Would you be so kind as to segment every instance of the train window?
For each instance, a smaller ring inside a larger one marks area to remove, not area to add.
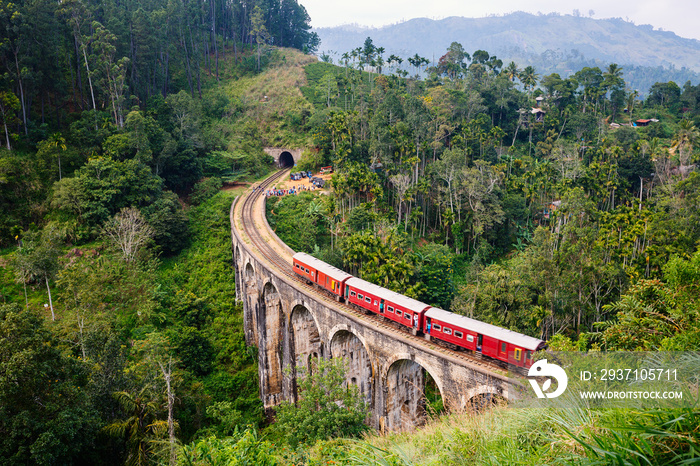
[[[462,339],[463,337],[463,333],[458,331],[455,331],[454,334],[456,338]]]
[[[350,294],[350,296],[355,297],[356,295],[357,294],[353,291],[351,291]]]
[[[520,361],[521,357],[522,351],[520,348],[516,348],[514,352],[514,356],[515,360]]]
[[[525,359],[530,360],[532,356],[531,355],[531,351],[526,351]]]
[[[474,340],[474,336],[472,335],[467,335],[467,341],[469,342],[473,342]]]
[[[505,353],[506,351],[506,343],[504,342],[501,343],[501,347],[500,351],[501,353]]]
[[[300,268],[299,264],[295,264],[296,269],[297,268]]]
[[[432,326],[434,330],[441,331],[441,325],[439,324],[433,324],[433,326]]]
[[[371,297],[367,296],[366,298],[365,296],[365,301],[369,303],[371,303]]]
[[[443,331],[445,334],[450,335],[452,334],[452,329],[445,327]]]
[[[309,268],[305,269],[306,273],[309,273],[311,271],[308,269]]]
[[[390,306],[388,306],[388,308],[387,308],[389,313],[393,313],[394,312],[394,308]]]
[[[401,316],[402,315],[402,311],[401,311],[397,309],[396,310],[396,314],[397,316]]]
[[[374,303],[375,306],[379,303],[375,300]]]
[[[405,314],[404,312],[404,315],[405,319],[410,321],[412,317],[411,316],[407,311]]]

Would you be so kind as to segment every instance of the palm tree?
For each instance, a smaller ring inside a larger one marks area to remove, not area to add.
[[[352,59],[353,65],[354,65],[356,58],[357,60],[358,54],[358,49],[353,49],[350,53],[350,55]]]
[[[687,119],[683,119],[679,124],[679,129],[672,142],[671,150],[673,151],[678,150],[680,166],[685,166],[689,164],[694,145],[700,140],[700,132],[691,121]]]
[[[341,57],[345,66],[345,76],[347,79],[348,71],[348,66],[350,58],[350,54],[348,52],[344,52]]]
[[[615,91],[621,89],[624,85],[624,81],[622,77],[622,73],[623,69],[617,64],[613,63],[608,66],[607,72],[606,70],[602,75],[603,79],[601,86],[606,93]],[[613,107],[613,119],[615,114],[617,110]]]
[[[619,65],[613,63],[608,66],[608,70],[602,74],[604,79],[602,85],[607,90],[613,90],[620,87],[625,82],[622,78],[623,70]]]
[[[384,61],[383,56],[382,56],[385,51],[385,47],[379,47],[377,48],[376,49],[376,53],[378,70],[378,74],[382,74],[382,67],[385,62]]]
[[[531,96],[533,89],[537,84],[539,76],[536,73],[534,67],[528,65],[522,72],[519,77],[520,80],[528,91]]]
[[[128,451],[126,465],[143,465],[150,464],[150,444],[155,439],[158,432],[167,428],[167,422],[155,420],[158,410],[158,406],[151,396],[148,387],[143,387],[139,393],[135,395],[125,391],[118,392],[113,394],[123,410],[129,417],[123,420],[114,422],[103,429],[110,435],[126,439]]]
[[[515,79],[520,77],[521,70],[519,70],[515,62],[511,61],[506,67],[503,71],[510,81],[514,83]]]

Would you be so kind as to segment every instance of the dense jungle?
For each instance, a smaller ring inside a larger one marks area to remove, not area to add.
[[[481,414],[432,411],[427,425],[415,433],[377,434],[365,428],[366,409],[350,386],[344,387],[342,361],[323,362],[300,383],[301,402],[281,405],[274,421],[265,416],[259,399],[256,348],[245,346],[241,304],[236,302],[228,214],[232,199],[276,168],[265,146],[303,148],[298,170],[334,166],[328,190],[268,199],[270,226],[295,250],[308,252],[367,280],[449,310],[549,341],[552,350],[697,351],[700,344],[700,174],[697,169],[700,134],[700,83],[659,82],[642,91],[627,87],[624,67],[584,68],[564,77],[502,61],[483,50],[469,51],[455,41],[434,64],[425,58],[389,56],[369,37],[334,65],[311,55],[320,45],[305,9],[295,1],[146,3],[68,0],[60,3],[35,0],[20,3],[0,2],[0,318],[0,464],[554,464],[676,464],[698,460],[700,413],[696,407],[674,406],[641,412],[591,410],[582,405],[565,414],[500,408]]]

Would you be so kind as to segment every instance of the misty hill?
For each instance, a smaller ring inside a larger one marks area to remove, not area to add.
[[[596,19],[579,16],[553,14],[541,15],[517,12],[507,15],[482,18],[451,17],[440,20],[421,18],[379,28],[348,26],[315,29],[321,40],[320,50],[330,54],[337,64],[341,54],[362,45],[366,37],[371,37],[375,45],[385,47],[387,56],[393,53],[403,58],[418,54],[436,62],[443,55],[451,42],[458,41],[469,53],[481,49],[499,57],[505,64],[513,60],[521,67],[534,65],[541,76],[555,71],[565,76],[586,66],[606,67],[610,63],[616,63],[625,67],[625,78],[631,86],[645,93],[654,82],[672,80],[682,86],[688,79],[695,83],[700,80],[700,40],[682,38],[669,31],[656,30],[650,25],[638,25],[619,19]]]

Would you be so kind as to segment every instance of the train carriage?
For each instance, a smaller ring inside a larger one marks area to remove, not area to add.
[[[431,306],[416,300],[358,278],[353,277],[346,282],[346,301],[356,305],[371,312],[382,315],[386,318],[397,322],[405,326],[420,329],[424,312]]]
[[[545,342],[539,339],[508,330],[434,307],[426,311],[425,315],[423,331],[432,337],[482,354],[517,366],[528,367],[532,364],[532,353],[542,349],[546,346]]]
[[[316,258],[306,253],[298,252],[293,257],[293,268],[295,273],[309,281],[314,283],[334,295],[339,302],[343,298],[345,282],[353,276]]]
[[[406,327],[414,329],[414,334],[421,331],[433,338],[518,366],[526,368],[532,366],[532,353],[547,347],[544,341],[434,307],[358,278],[309,255],[304,253],[296,253],[293,257],[293,268],[295,273],[331,294],[339,301],[344,300],[348,303],[372,313],[379,314]]]

